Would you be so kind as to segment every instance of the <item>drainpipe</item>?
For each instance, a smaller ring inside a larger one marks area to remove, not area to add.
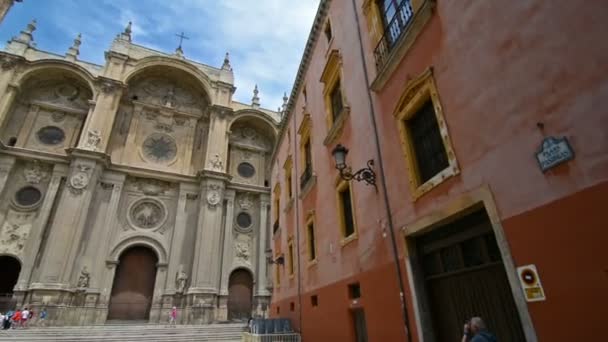
[[[300,239],[300,229],[299,212],[300,208],[299,203],[299,188],[298,184],[300,184],[299,179],[300,173],[298,167],[298,161],[299,159],[298,154],[299,148],[296,147],[296,141],[295,137],[297,133],[297,116],[294,110],[294,114],[292,118],[292,123],[294,135],[293,147],[294,149],[293,157],[294,169],[296,173],[296,184],[293,201],[294,201],[295,218],[296,222],[295,226],[296,238],[295,237],[296,250],[293,256],[297,256],[297,286],[298,308],[298,319],[301,334],[303,331],[301,288],[301,284]],[[292,187],[294,183],[293,174],[292,171]]]
[[[406,337],[408,342],[412,341],[409,319],[405,299],[405,294],[401,266],[400,264],[391,210],[389,201],[383,162],[382,154],[380,146],[379,135],[376,120],[372,94],[369,85],[369,78],[362,39],[359,18],[356,5],[356,0],[352,0],[353,11],[356,23],[356,29],[358,37],[360,51],[360,55],[366,84],[369,107],[370,118],[373,130],[376,149],[378,160],[378,164],[380,175],[380,181],[382,189],[383,199],[385,203],[386,214],[389,228],[392,250],[398,281],[400,302],[402,311],[402,316]]]

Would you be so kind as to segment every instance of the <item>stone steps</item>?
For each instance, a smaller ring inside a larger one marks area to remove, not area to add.
[[[57,327],[32,327],[25,329],[0,330],[0,341],[12,342],[29,341],[35,342],[40,341],[75,342],[81,341],[100,342],[118,341],[125,342],[135,341],[170,342],[203,341],[215,341],[232,342],[241,341],[241,335],[245,328],[245,324],[219,324],[195,326],[191,325],[180,325],[173,327],[165,325],[150,324],[140,325],[128,325],[119,324],[115,325],[81,326]]]

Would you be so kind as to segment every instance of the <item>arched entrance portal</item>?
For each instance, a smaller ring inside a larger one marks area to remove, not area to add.
[[[251,275],[247,270],[239,269],[232,272],[229,279],[228,313],[228,320],[246,320],[251,317],[252,307],[252,296],[253,280]]]
[[[12,297],[13,289],[17,282],[21,268],[20,262],[16,258],[9,256],[0,256],[0,270],[1,274],[0,279],[0,311],[3,312],[14,308],[15,302]]]
[[[110,301],[108,316],[108,320],[148,320],[153,295],[156,276],[156,265],[158,260],[156,254],[148,248],[138,246],[129,249],[120,256],[119,262],[114,279]]]

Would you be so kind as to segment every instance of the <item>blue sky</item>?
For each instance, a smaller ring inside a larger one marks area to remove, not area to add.
[[[290,92],[319,0],[122,0],[25,0],[21,3],[16,3],[0,25],[0,39],[4,42],[15,36],[33,19],[38,20],[37,29],[34,33],[34,40],[39,49],[64,54],[78,32],[83,35],[79,59],[104,64],[104,54],[117,34],[121,32],[129,21],[133,21],[133,42],[145,46],[166,52],[173,53],[180,39],[174,35],[183,31],[190,39],[184,41],[183,48],[186,58],[220,67],[226,51],[230,52],[232,66],[235,72],[236,100],[247,103],[251,101],[254,85],[258,83],[262,107],[274,109],[281,105],[283,92]]]

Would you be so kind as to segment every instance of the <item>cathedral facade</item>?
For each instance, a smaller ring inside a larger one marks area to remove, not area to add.
[[[269,155],[274,145],[282,112],[261,109],[256,89],[251,105],[233,101],[234,77],[227,54],[222,67],[213,67],[185,59],[181,46],[171,55],[132,43],[130,24],[112,43],[103,66],[78,60],[80,36],[64,56],[38,50],[33,44],[34,21],[0,52],[0,255],[2,306],[31,307],[36,313],[45,307],[53,324],[91,324],[114,320],[165,321],[172,306],[178,307],[181,323],[200,324],[266,315],[272,285],[267,278],[267,252],[269,241]]]

